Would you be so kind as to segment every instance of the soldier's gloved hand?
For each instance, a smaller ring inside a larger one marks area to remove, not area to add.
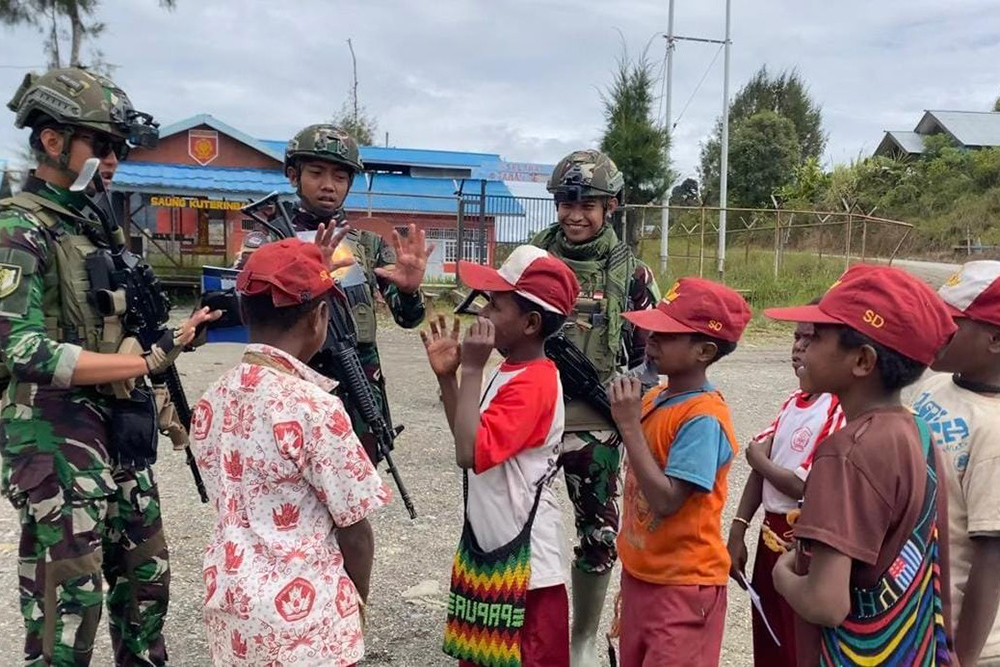
[[[166,330],[158,341],[151,346],[150,350],[143,354],[150,374],[155,375],[163,372],[171,366],[183,350],[185,344],[182,340],[182,328],[171,330]]]
[[[223,315],[222,310],[212,310],[208,307],[202,307],[197,311],[177,329],[165,331],[159,340],[144,355],[150,374],[158,374],[170,367],[187,345],[191,343],[200,325],[217,320]]]

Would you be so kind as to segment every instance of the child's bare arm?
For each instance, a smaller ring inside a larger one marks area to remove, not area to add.
[[[461,382],[458,386],[457,397],[455,403],[453,432],[456,451],[456,464],[462,469],[472,469],[475,465],[475,444],[481,416],[479,406],[480,393],[483,379],[483,367],[468,367],[463,364]]]
[[[629,458],[629,464],[636,477],[643,494],[654,514],[661,518],[667,517],[676,513],[687,499],[697,488],[691,483],[665,475],[650,451],[638,420],[634,423],[622,428],[620,432]]]
[[[774,463],[769,456],[771,439],[763,441],[750,443],[747,449],[747,458],[751,468],[770,483],[780,492],[787,496],[796,500],[802,498],[804,493],[805,483],[796,475],[794,471],[780,466]]]
[[[745,570],[748,557],[748,553],[745,542],[745,533],[749,523],[753,518],[762,501],[762,487],[763,479],[760,474],[752,470],[743,490],[736,514],[736,519],[731,523],[728,539],[727,546],[731,559],[731,566],[730,575],[742,589],[745,585],[743,581],[737,574],[741,574],[745,577]]]
[[[475,452],[476,438],[481,421],[481,416],[479,406],[485,365],[494,348],[494,329],[492,323],[484,318],[478,318],[466,334],[461,345],[461,381],[458,388],[453,428],[456,450],[456,462],[459,467],[469,469],[475,468]]]
[[[367,601],[370,585],[370,579],[374,555],[374,535],[370,524],[367,519],[363,519],[349,526],[337,529],[336,536],[343,558],[345,569],[358,591],[362,601]]]
[[[453,436],[455,432],[455,419],[457,404],[459,387],[457,378],[454,374],[450,376],[438,376],[438,381],[441,394],[441,399],[445,412],[447,421]]]
[[[996,576],[1000,568],[1000,537],[972,537],[973,549],[971,559],[971,566],[964,599],[955,632],[955,648],[960,664],[976,665],[991,631],[1000,603],[1000,577]]]
[[[795,550],[787,552],[780,557],[772,572],[775,588],[786,600],[796,613],[809,623],[826,627],[837,627],[843,623],[851,609],[850,590],[851,558],[821,543],[814,542],[808,574],[803,576],[795,573]]]

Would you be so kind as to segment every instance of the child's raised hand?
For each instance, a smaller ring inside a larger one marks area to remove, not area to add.
[[[420,334],[432,369],[436,376],[443,377],[454,375],[459,367],[461,359],[461,347],[459,342],[460,322],[458,317],[454,318],[453,325],[450,332],[446,332],[446,323],[443,315],[439,315],[437,321],[431,320],[429,324],[430,332],[421,330]]]
[[[641,407],[643,391],[640,378],[629,376],[621,376],[612,381],[609,388],[609,393],[612,415],[620,430],[639,423],[641,419]]]
[[[464,338],[461,345],[461,357],[462,365],[471,369],[483,369],[494,349],[495,337],[495,329],[491,321],[480,316],[471,326]]]

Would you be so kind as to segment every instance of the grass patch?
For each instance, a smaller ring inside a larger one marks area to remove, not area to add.
[[[725,283],[744,294],[754,311],[753,328],[766,331],[773,329],[764,322],[756,322],[764,308],[803,304],[822,294],[837,280],[844,270],[843,260],[836,258],[821,258],[811,253],[785,251],[777,276],[775,276],[773,250],[761,248],[740,248],[732,250],[726,260]],[[651,239],[640,242],[640,258],[652,268],[662,292],[664,292],[677,278],[698,274],[698,259],[673,258],[666,274],[659,272],[659,240]],[[717,281],[715,250],[706,248],[704,277]]]

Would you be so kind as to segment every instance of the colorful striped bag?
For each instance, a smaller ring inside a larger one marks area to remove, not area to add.
[[[543,488],[552,477],[549,473],[540,480],[528,518],[520,533],[508,543],[488,552],[480,547],[468,518],[468,475],[467,471],[463,481],[465,504],[465,517],[463,530],[458,549],[454,557],[443,650],[449,656],[487,667],[521,667],[520,637],[524,619],[526,599],[531,572],[531,530]]]
[[[869,588],[852,588],[852,609],[846,620],[838,628],[822,628],[820,665],[915,665],[926,666],[950,664],[942,605],[936,503],[938,485],[934,452],[928,427],[920,418],[914,417],[921,437],[927,468],[927,480],[922,510],[916,526],[897,558],[877,583]]]

